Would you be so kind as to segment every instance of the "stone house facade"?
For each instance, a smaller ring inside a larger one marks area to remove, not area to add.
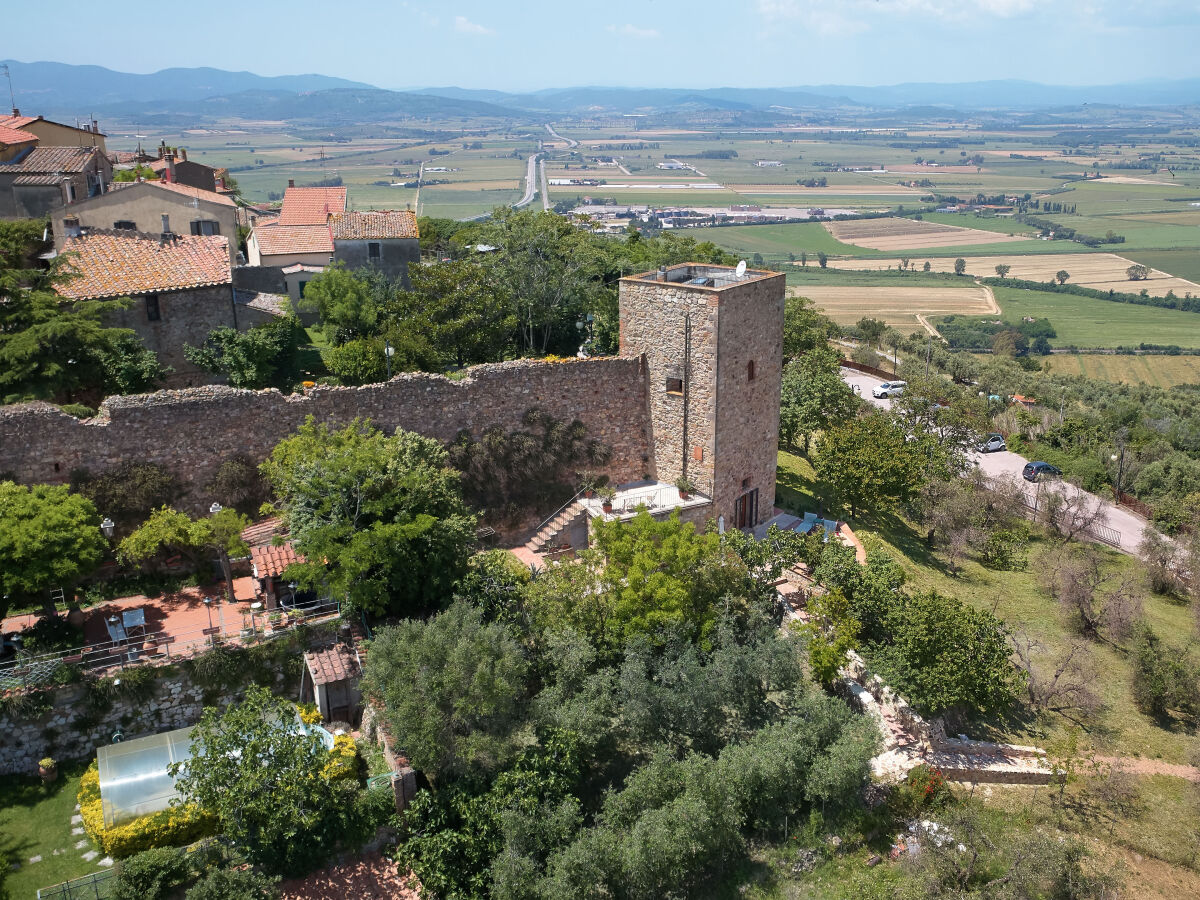
[[[105,154],[95,147],[74,147],[38,146],[0,164],[0,218],[42,218],[59,207],[76,200],[102,194],[112,180],[112,167]]]
[[[348,269],[371,268],[378,269],[388,276],[401,281],[405,288],[410,288],[409,267],[420,263],[419,234],[415,212],[381,210],[377,211],[351,211],[330,216],[329,223],[334,244],[334,260],[345,264]]]

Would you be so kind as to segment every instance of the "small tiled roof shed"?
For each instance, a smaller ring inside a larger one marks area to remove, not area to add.
[[[353,723],[361,713],[361,694],[359,687],[362,671],[361,659],[351,644],[337,643],[327,648],[307,651],[304,655],[306,668],[301,691],[302,699],[316,703],[326,722],[341,721]]]

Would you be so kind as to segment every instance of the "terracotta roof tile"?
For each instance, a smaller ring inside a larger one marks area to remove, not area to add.
[[[282,533],[282,519],[278,517],[271,517],[248,525],[241,533],[241,537],[252,547],[268,546],[276,534]]]
[[[28,116],[10,115],[0,117],[0,127],[15,129],[21,129],[38,121],[40,117]]]
[[[298,554],[292,544],[286,543],[278,546],[270,545],[251,547],[251,559],[256,578],[273,577],[282,574],[289,565],[298,562],[305,562],[304,557]]]
[[[0,164],[0,173],[56,173],[81,172],[85,170],[99,150],[94,147],[52,147],[36,147],[18,162]]]
[[[70,299],[96,299],[226,284],[232,282],[227,239],[223,236],[179,236],[165,244],[156,236],[130,232],[92,231],[79,237],[69,237],[64,241],[63,254],[72,254],[68,264],[79,275],[55,286],[59,294]]]
[[[345,211],[347,196],[347,187],[288,187],[285,192],[280,218],[280,225],[311,225],[326,224],[329,214],[339,214]]]
[[[257,223],[253,233],[261,254],[269,256],[289,254],[320,253],[333,254],[334,248],[329,225],[288,225],[273,223]]]
[[[360,675],[359,661],[354,650],[343,644],[336,644],[328,649],[305,652],[306,663],[315,685],[324,685],[356,678]]]
[[[54,174],[24,174],[16,176],[12,183],[15,185],[25,185],[52,186],[57,185],[63,180],[65,176]]]
[[[33,134],[19,130],[12,126],[7,125],[0,119],[0,144],[12,146],[30,142],[37,142],[38,138]]]
[[[110,191],[126,189],[138,184],[150,185],[152,189],[166,190],[178,194],[229,207],[235,207],[236,203],[228,197],[216,192],[177,183],[169,183],[158,181],[146,181],[142,182],[113,182],[109,187]]]
[[[410,211],[379,210],[381,211],[351,211],[331,216],[330,221],[334,240],[370,240],[419,238],[416,214]]]

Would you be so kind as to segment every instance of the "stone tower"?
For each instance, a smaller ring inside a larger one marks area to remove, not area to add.
[[[731,267],[689,263],[620,279],[620,354],[644,357],[651,429],[648,475],[671,484],[683,474],[713,499],[712,517],[723,516],[728,526],[747,528],[771,519],[775,496],[781,378],[785,275],[747,270],[740,279]]]

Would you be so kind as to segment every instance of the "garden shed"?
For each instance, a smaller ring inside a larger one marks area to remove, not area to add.
[[[361,694],[359,687],[362,671],[361,661],[355,647],[339,642],[327,648],[305,652],[306,667],[302,676],[301,701],[316,702],[323,719],[327,722],[339,721],[354,724],[361,711]]]

